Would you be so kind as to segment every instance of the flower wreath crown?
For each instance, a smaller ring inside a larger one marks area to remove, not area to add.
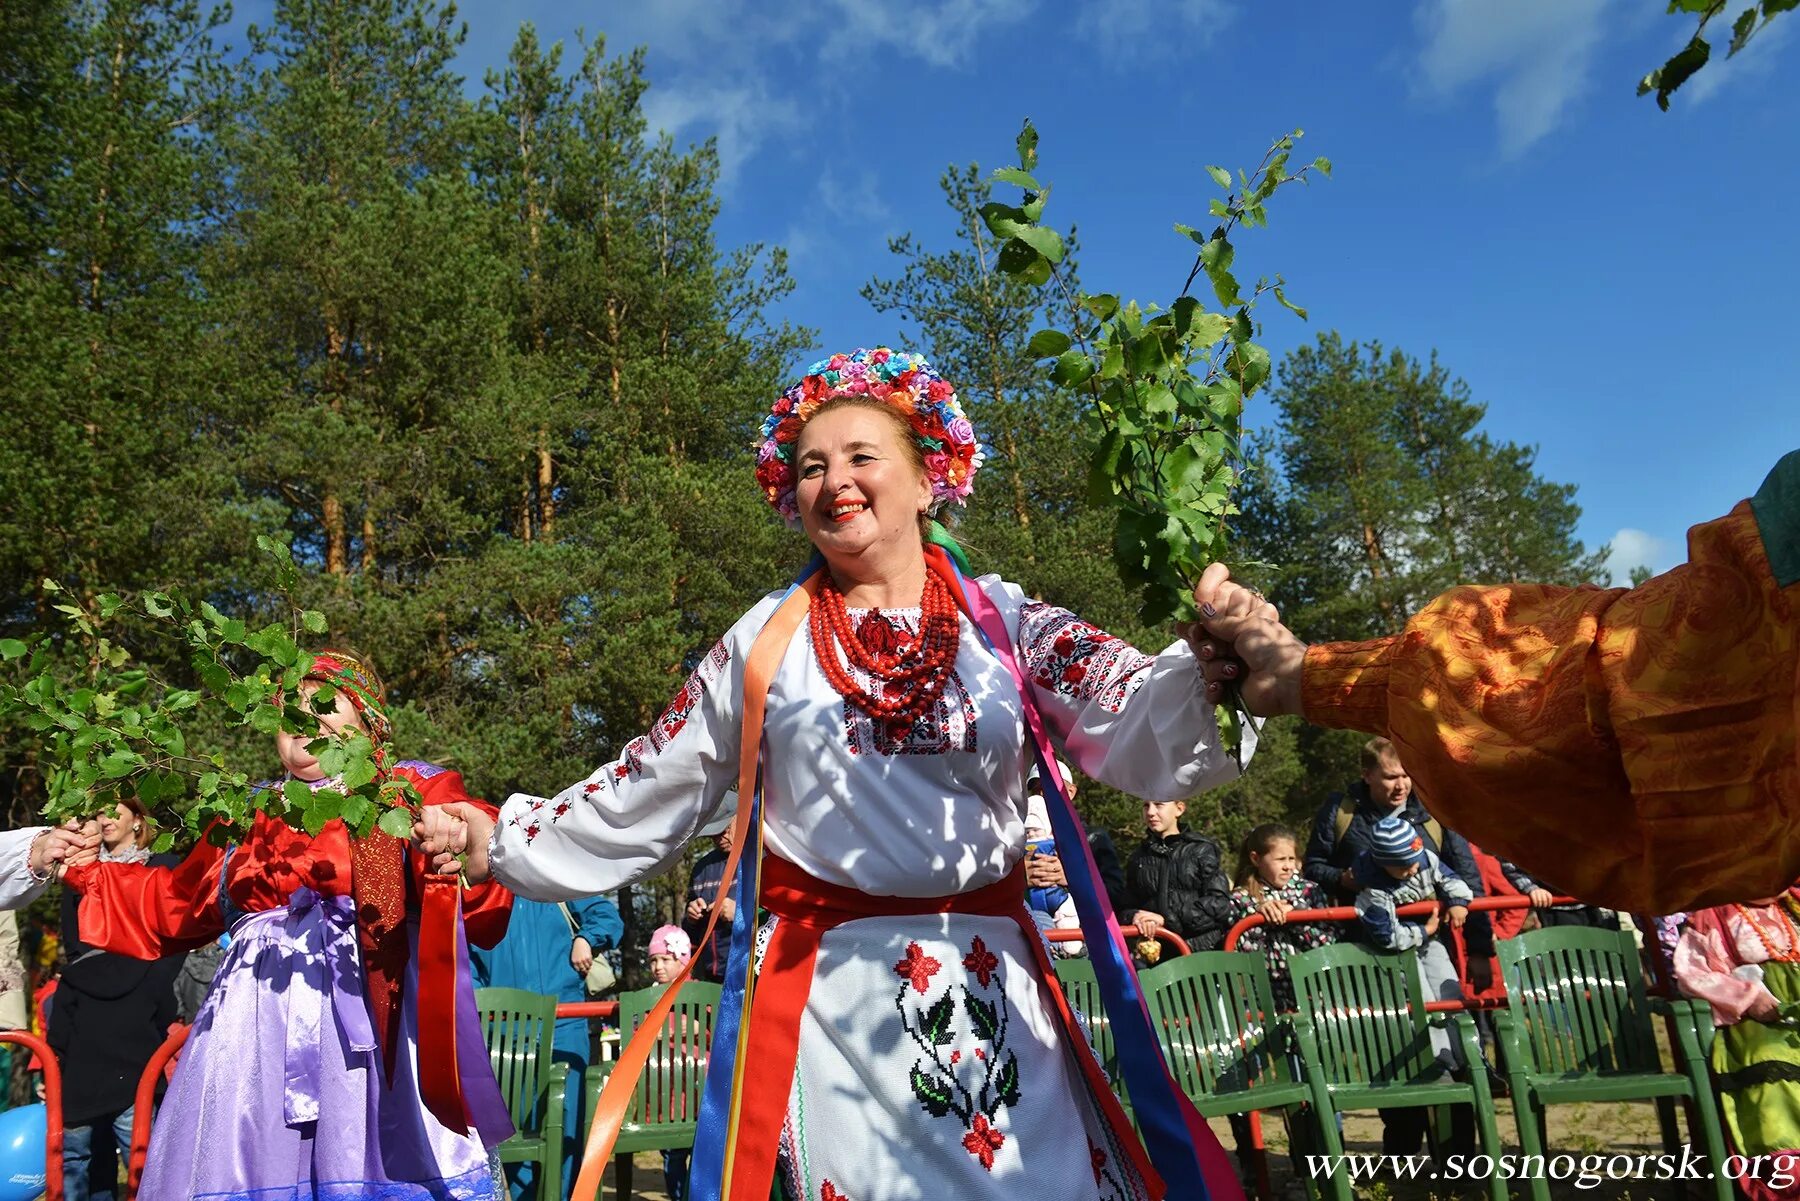
[[[884,402],[907,419],[924,454],[925,468],[933,497],[931,512],[936,513],[947,501],[965,505],[985,456],[953,387],[939,376],[922,355],[881,347],[834,355],[811,366],[799,382],[782,393],[764,420],[757,449],[756,478],[768,501],[791,524],[798,524],[794,453],[801,427],[827,402],[844,397],[864,396]]]

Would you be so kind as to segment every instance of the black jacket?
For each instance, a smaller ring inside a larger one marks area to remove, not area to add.
[[[1120,911],[1126,895],[1126,889],[1124,873],[1115,844],[1109,832],[1104,829],[1094,829],[1086,835],[1104,893],[1103,901],[1116,913]],[[1121,918],[1122,924],[1130,924],[1125,919]]]
[[[694,978],[714,982],[722,982],[730,947],[732,925],[721,920],[710,939],[703,944],[700,940],[710,913],[704,913],[697,921],[686,917],[685,905],[695,899],[704,899],[710,908],[717,894],[728,855],[726,851],[715,848],[701,857],[694,865],[680,923],[693,944]]]
[[[64,951],[67,961],[49,1018],[48,1041],[62,1069],[64,1122],[72,1128],[110,1119],[133,1105],[139,1077],[178,1016],[173,984],[186,956],[176,953],[151,962],[93,949],[80,941],[78,934],[79,893],[65,888],[61,901],[61,925]],[[180,863],[179,856],[155,856],[150,862],[160,867]]]
[[[1218,950],[1231,923],[1230,883],[1222,868],[1222,855],[1217,843],[1194,830],[1186,830],[1172,836],[1149,835],[1133,853],[1126,867],[1125,905],[1121,907],[1120,917],[1128,920],[1140,909],[1161,915],[1170,929],[1186,940],[1192,950]]]
[[[1340,839],[1336,833],[1341,794],[1333,794],[1315,816],[1304,858],[1303,875],[1323,885],[1335,905],[1353,905],[1356,893],[1340,887],[1340,877],[1359,855],[1370,848],[1373,825],[1394,811],[1384,804],[1378,805],[1372,800],[1367,783],[1358,779],[1347,792],[1356,802],[1355,813]],[[1398,813],[1416,828],[1425,846],[1437,854],[1444,866],[1463,880],[1477,898],[1485,895],[1479,869],[1466,838],[1446,828],[1441,847],[1425,825],[1430,816],[1413,793]],[[1471,913],[1464,932],[1471,953],[1484,957],[1493,953],[1492,925],[1485,913]]]

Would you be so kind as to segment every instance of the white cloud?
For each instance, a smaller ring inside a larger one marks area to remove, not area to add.
[[[1230,22],[1235,14],[1230,0],[1170,0],[1161,4],[1145,0],[1090,0],[1082,5],[1078,28],[1079,34],[1094,41],[1105,58],[1116,63],[1174,56],[1209,43],[1215,34]]]
[[[728,189],[744,162],[769,140],[801,131],[805,124],[799,107],[794,100],[773,95],[763,80],[752,77],[742,82],[721,84],[684,79],[667,87],[651,87],[645,94],[643,104],[645,119],[653,130],[666,131],[680,140],[716,136],[720,164],[721,186]]]
[[[884,225],[893,221],[894,214],[883,195],[883,180],[872,167],[864,166],[852,176],[834,171],[821,175],[816,196],[826,211],[842,222],[873,225]]]
[[[972,62],[977,42],[990,30],[1021,20],[1032,11],[1037,0],[942,0],[934,5],[903,0],[828,0],[819,56],[829,64],[851,62],[872,66],[877,60],[868,57],[872,50],[883,49],[942,68],[967,66]]]
[[[1649,567],[1655,574],[1667,570],[1678,561],[1677,544],[1641,530],[1627,527],[1619,530],[1610,541],[1610,551],[1606,563],[1614,587],[1628,585],[1631,571],[1638,567]]]
[[[1491,88],[1499,148],[1503,157],[1515,158],[1558,127],[1568,108],[1588,90],[1595,53],[1610,16],[1611,0],[1419,0],[1414,19],[1424,40],[1418,64],[1422,91],[1436,98],[1447,98],[1472,87]]]

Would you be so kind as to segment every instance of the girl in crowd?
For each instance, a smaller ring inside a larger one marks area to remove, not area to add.
[[[144,1201],[308,1200],[461,1201],[504,1196],[489,1150],[513,1131],[487,1062],[471,994],[454,875],[427,877],[425,858],[378,831],[355,843],[337,819],[313,838],[261,812],[240,844],[222,845],[206,838],[176,867],[89,861],[67,867],[64,882],[82,894],[79,936],[90,946],[148,959],[202,945],[230,929],[231,944],[199,1013],[155,1126],[139,1197]],[[362,731],[385,756],[390,731],[379,681],[365,663],[341,651],[316,655],[303,704],[326,682],[335,690],[335,707],[319,719],[325,732]],[[505,932],[511,896],[491,882],[465,889],[460,897],[469,940],[491,947]],[[413,782],[427,808],[453,802],[472,812],[495,812],[467,795],[458,773],[412,760],[389,769]],[[282,731],[275,740],[286,778],[316,788],[332,787],[304,738]],[[454,1061],[462,1092],[421,1085],[421,1076]],[[419,1045],[424,1021],[455,1028],[447,1044]],[[420,910],[450,918],[420,931]]]
[[[648,963],[653,984],[660,987],[674,986],[692,958],[693,950],[690,937],[680,926],[664,925],[653,931],[648,950]],[[670,1201],[687,1201],[690,1154],[686,1148],[663,1151],[663,1161],[666,1190]]]
[[[790,1195],[876,1201],[885,1197],[1013,1198],[1055,1180],[1061,1198],[1144,1198],[1163,1182],[1175,1197],[1235,1197],[1240,1191],[1217,1141],[1174,1089],[1150,1105],[1151,1084],[1167,1082],[1152,1045],[1133,1095],[1160,1158],[1154,1171],[1063,1002],[1023,899],[1027,746],[1048,763],[1053,742],[1079,772],[1145,798],[1183,798],[1236,777],[1237,759],[1221,747],[1201,665],[1183,640],[1152,656],[993,575],[972,581],[958,571],[930,514],[969,495],[982,455],[953,390],[920,356],[877,348],[820,362],[778,400],[765,423],[756,477],[778,512],[803,529],[821,556],[799,587],[761,600],[708,652],[662,718],[616,760],[550,798],[511,797],[497,825],[484,815],[426,814],[425,846],[444,855],[467,847],[470,879],[491,870],[521,894],[551,899],[625,886],[669,866],[738,779],[747,826],[761,751],[761,889],[739,912],[733,963],[748,962],[746,917],[768,909],[736,1095],[721,1128],[708,1129],[721,1035],[695,1155],[693,1194],[751,1201],[768,1197],[779,1147],[791,1168]],[[1086,841],[1059,795],[1051,809],[1072,888],[1085,911],[1096,911]],[[1088,946],[1125,980],[1122,942],[1101,916],[1083,922]],[[707,1139],[725,1137],[729,1172],[708,1167]]]
[[[1290,953],[1318,948],[1336,940],[1329,923],[1287,923],[1291,911],[1327,908],[1330,904],[1319,884],[1301,875],[1298,836],[1291,828],[1274,822],[1253,828],[1240,848],[1232,898],[1232,925],[1253,913],[1262,915],[1265,924],[1248,929],[1239,939],[1235,949],[1265,953],[1277,1008],[1291,1012],[1296,1002],[1287,962]]]

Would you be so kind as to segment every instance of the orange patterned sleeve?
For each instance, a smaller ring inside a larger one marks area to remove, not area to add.
[[[1750,501],[1689,533],[1689,562],[1632,590],[1518,585],[1454,588],[1417,615],[1397,638],[1309,647],[1303,674],[1303,713],[1318,724],[1385,734],[1396,743],[1428,806],[1450,827],[1586,901],[1636,912],[1664,913],[1777,893],[1800,876],[1800,768],[1796,742],[1800,665],[1800,582],[1777,583]]]

